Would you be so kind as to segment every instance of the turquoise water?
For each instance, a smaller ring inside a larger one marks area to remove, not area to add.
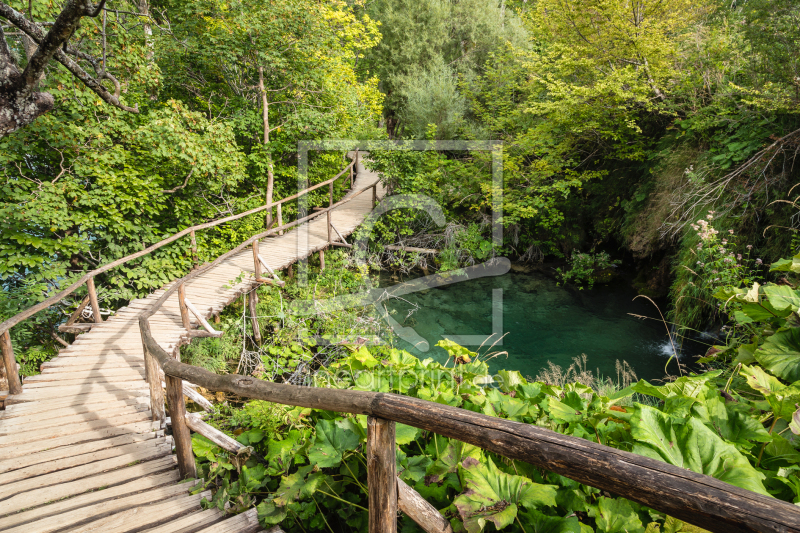
[[[495,295],[495,323],[502,316],[502,332],[508,334],[491,351],[508,351],[490,362],[491,370],[518,370],[525,376],[535,377],[550,361],[565,368],[572,364],[572,358],[585,353],[588,357],[588,369],[616,379],[615,361],[627,361],[640,379],[663,378],[665,365],[672,351],[666,329],[660,321],[638,319],[628,314],[632,313],[652,317],[660,316],[653,304],[643,298],[633,299],[637,294],[623,281],[582,291],[558,286],[554,280],[540,274],[509,273],[501,276],[469,280],[449,286],[425,290],[387,301],[386,305],[395,320],[404,326],[413,328],[428,343],[417,343],[421,350],[400,339],[398,346],[422,357],[432,357],[443,362],[447,357],[445,350],[434,346],[444,337],[471,335],[482,341],[493,332],[493,294],[501,294],[502,301]],[[479,342],[475,339],[469,349],[476,350]],[[671,373],[677,373],[677,367],[672,363]]]

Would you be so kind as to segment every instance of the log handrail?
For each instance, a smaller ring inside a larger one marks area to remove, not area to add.
[[[74,292],[83,285],[88,283],[96,276],[135,259],[142,257],[187,235],[191,236],[193,241],[192,254],[196,256],[196,244],[194,244],[194,235],[197,231],[210,228],[240,219],[247,216],[255,214],[296,199],[326,185],[330,185],[358,163],[358,150],[356,155],[351,163],[335,176],[330,179],[307,188],[295,194],[275,202],[217,220],[189,227],[142,250],[111,262],[86,273],[64,290],[0,323],[0,335],[10,330],[13,326],[60,301]],[[99,311],[94,312],[99,316]],[[308,220],[308,216],[302,220]]]

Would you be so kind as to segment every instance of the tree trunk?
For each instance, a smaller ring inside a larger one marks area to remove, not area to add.
[[[0,27],[0,138],[7,134],[30,124],[41,115],[51,110],[54,104],[53,96],[48,93],[34,91],[35,87],[27,84],[14,59],[6,41],[2,27]],[[35,49],[31,49],[31,56],[35,54]],[[37,77],[37,82],[42,77]]]
[[[262,66],[258,66],[259,78],[259,89],[261,94],[262,104],[263,134],[263,143],[266,147],[269,143],[269,104],[264,83],[264,70]],[[273,201],[274,179],[274,169],[271,154],[267,154],[267,170],[268,178],[266,198],[266,205],[271,206]],[[268,227],[272,224],[272,214],[271,209],[267,209],[265,217],[265,226]]]
[[[152,27],[150,21],[149,5],[147,0],[139,0],[138,7],[139,12],[143,17],[143,31],[145,39],[145,44],[147,48],[146,57],[148,61],[152,62],[154,55],[154,46],[152,36]]]

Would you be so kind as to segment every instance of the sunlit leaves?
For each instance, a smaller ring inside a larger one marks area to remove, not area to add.
[[[767,494],[761,482],[762,476],[736,448],[724,440],[696,418],[681,419],[661,412],[649,406],[638,405],[631,423],[631,434],[636,441],[632,451],[640,454],[700,473],[708,475],[737,486],[763,494]]]
[[[481,463],[474,459],[468,458],[463,461],[460,468],[464,493],[455,499],[454,503],[464,522],[464,526],[469,533],[477,533],[483,530],[486,524],[491,522],[498,530],[508,526],[515,520],[520,507],[532,509],[555,505],[556,487],[534,483],[523,477],[500,472],[491,460]]]

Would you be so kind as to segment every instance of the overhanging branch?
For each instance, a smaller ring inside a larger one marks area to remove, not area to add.
[[[95,7],[89,0],[70,0],[59,15],[49,32],[45,33],[44,29],[38,24],[30,21],[21,13],[4,3],[0,2],[0,15],[31,38],[38,46],[37,50],[25,70],[22,77],[27,87],[34,87],[36,81],[48,62],[53,58],[63,65],[74,76],[106,102],[128,112],[138,113],[138,106],[130,107],[122,104],[119,99],[121,83],[101,66],[99,60],[86,53],[64,45],[74,32],[82,16],[97,16],[102,10],[105,0],[101,1],[99,7]],[[68,55],[88,61],[97,73],[96,77],[92,76]],[[108,79],[114,84],[115,90],[113,94],[101,84],[101,79]]]

